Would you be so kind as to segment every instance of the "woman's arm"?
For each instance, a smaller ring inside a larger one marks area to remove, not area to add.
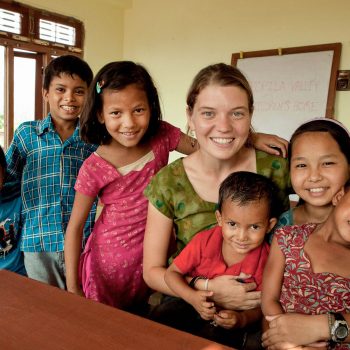
[[[165,282],[164,278],[167,264],[169,243],[172,233],[173,225],[173,221],[160,212],[149,202],[148,209],[147,222],[145,231],[144,244],[143,269],[143,276],[146,283],[150,288],[168,295],[174,296],[175,294],[168,286]]]
[[[66,278],[67,290],[74,293],[82,295],[79,279],[78,267],[82,248],[82,239],[84,226],[95,199],[94,197],[90,197],[76,191],[72,212],[67,228],[65,238],[65,247],[64,251],[66,272]]]
[[[252,141],[255,148],[270,154],[281,156],[285,158],[287,157],[288,143],[288,141],[278,136],[269,134],[259,133],[252,133]]]
[[[180,152],[180,153],[188,155],[192,153],[198,149],[198,144],[196,139],[185,134],[181,132],[180,140],[176,149],[176,151]]]
[[[283,310],[279,302],[283,279],[285,266],[285,259],[284,255],[280,249],[278,245],[277,239],[278,238],[274,237],[272,242],[270,251],[267,262],[264,269],[263,279],[262,298],[262,310],[264,315],[267,316],[275,315],[283,313]]]

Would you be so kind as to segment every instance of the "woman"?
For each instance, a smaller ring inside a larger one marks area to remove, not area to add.
[[[197,74],[188,93],[187,100],[187,117],[190,130],[195,132],[199,146],[197,151],[185,158],[177,160],[161,170],[153,179],[145,192],[149,200],[148,214],[144,245],[144,279],[151,288],[168,295],[174,295],[163,280],[167,264],[169,247],[174,227],[177,246],[175,255],[179,253],[197,232],[210,227],[216,223],[215,212],[220,183],[232,172],[243,170],[262,174],[272,179],[278,186],[286,208],[289,204],[287,195],[289,184],[288,165],[285,159],[258,151],[251,147],[250,133],[253,108],[253,97],[251,89],[246,79],[240,71],[234,67],[221,63],[206,67]],[[244,283],[236,281],[237,277],[244,281],[244,276],[221,276],[210,281],[214,301],[224,309],[250,309],[260,304],[260,292],[253,291],[256,287],[255,283]],[[215,316],[215,322],[224,328],[232,323],[229,313],[223,311]],[[204,289],[203,280],[197,279],[195,288]]]

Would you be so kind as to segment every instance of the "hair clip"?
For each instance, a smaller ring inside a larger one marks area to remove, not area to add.
[[[104,83],[102,80],[101,82],[97,82],[96,85],[96,91],[99,95],[102,91],[102,88],[104,84]]]

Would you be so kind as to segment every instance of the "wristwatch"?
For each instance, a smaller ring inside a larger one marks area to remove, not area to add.
[[[341,313],[328,312],[328,316],[330,333],[330,342],[337,343],[343,342],[348,336],[349,334],[349,327],[346,321]]]

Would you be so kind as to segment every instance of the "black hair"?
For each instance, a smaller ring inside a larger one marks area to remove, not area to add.
[[[348,179],[344,185],[344,189],[346,193],[350,188],[350,179]]]
[[[296,129],[291,137],[288,148],[288,153],[289,161],[291,160],[293,145],[296,139],[301,135],[307,132],[328,132],[337,143],[341,151],[346,158],[348,163],[350,164],[350,136],[346,128],[340,122],[325,118],[320,120],[312,120],[303,124]]]
[[[43,85],[43,89],[48,91],[51,83],[54,77],[58,77],[62,74],[66,74],[71,76],[76,75],[89,86],[93,78],[93,74],[91,69],[87,63],[83,60],[76,56],[72,55],[64,55],[56,58],[51,61],[46,67],[44,73]]]
[[[0,172],[2,172],[3,178],[2,176],[3,182],[4,183],[0,183],[0,187],[5,183],[5,179],[7,166],[6,157],[3,149],[0,145]]]
[[[97,116],[102,112],[103,104],[102,98],[104,90],[108,89],[118,91],[122,90],[128,86],[134,84],[144,91],[147,97],[150,110],[150,120],[148,129],[140,142],[146,142],[158,132],[159,127],[162,116],[157,89],[149,73],[142,65],[129,61],[121,61],[117,62],[112,62],[102,67],[95,77],[89,90],[85,105],[80,118],[80,122],[81,138],[86,142],[96,144],[108,144],[112,138],[108,132],[104,124],[100,123]]]
[[[219,190],[219,195],[218,210],[221,212],[224,201],[229,200],[243,206],[251,202],[258,201],[266,198],[269,208],[269,218],[278,218],[281,212],[282,205],[279,198],[277,186],[268,178],[262,175],[245,171],[239,171],[230,174],[221,184]]]
[[[5,154],[2,147],[0,145],[0,167],[5,173],[7,166]]]

